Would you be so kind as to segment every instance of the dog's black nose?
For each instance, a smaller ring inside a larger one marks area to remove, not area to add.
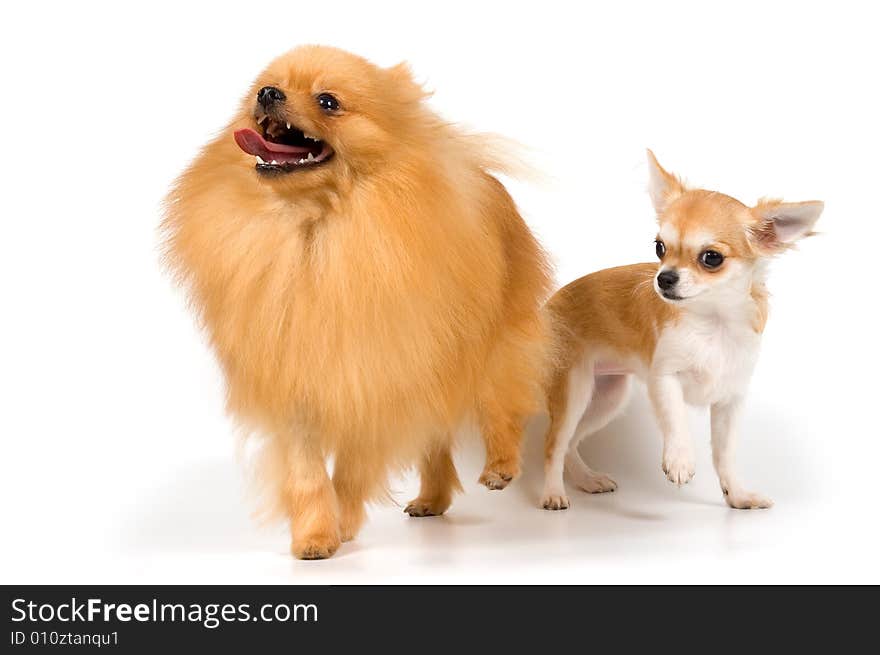
[[[679,275],[677,271],[673,270],[667,270],[660,272],[657,276],[657,282],[661,290],[668,290],[675,286],[679,280]]]
[[[257,99],[260,105],[267,109],[272,105],[284,101],[286,98],[285,94],[278,88],[270,86],[267,86],[260,89],[257,95]]]

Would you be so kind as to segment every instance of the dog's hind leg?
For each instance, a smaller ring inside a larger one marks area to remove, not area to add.
[[[507,336],[498,343],[486,367],[482,386],[478,392],[475,408],[477,423],[481,431],[486,449],[486,463],[478,481],[490,489],[503,489],[520,473],[520,450],[526,420],[540,410],[550,363],[550,339],[545,322],[537,316],[515,328],[509,326]]]
[[[421,484],[418,497],[412,500],[406,507],[404,511],[412,517],[438,516],[444,513],[451,505],[453,494],[462,489],[451,455],[450,438],[448,435],[444,440],[436,441],[430,445],[423,456],[419,466]]]
[[[630,386],[630,374],[621,375],[604,375],[596,377],[591,400],[587,409],[581,418],[565,458],[565,475],[573,485],[588,493],[599,493],[613,491],[617,488],[616,482],[607,475],[592,469],[584,462],[578,451],[578,445],[584,438],[601,430],[617,416],[625,404]]]
[[[564,489],[563,472],[566,454],[577,427],[588,406],[594,382],[592,362],[584,360],[577,362],[567,371],[560,374],[553,383],[548,398],[548,407],[550,418],[550,426],[545,439],[545,480],[541,504],[544,509],[555,510],[568,508],[570,503]]]
[[[520,447],[525,415],[517,412],[512,412],[499,403],[491,401],[482,405],[479,417],[479,422],[486,448],[486,463],[479,479],[480,483],[493,490],[503,489],[520,473]]]

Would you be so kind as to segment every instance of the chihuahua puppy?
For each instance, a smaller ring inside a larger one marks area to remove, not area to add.
[[[824,207],[820,201],[789,203],[764,199],[752,208],[725,194],[686,187],[679,178],[663,169],[649,149],[650,195],[660,223],[655,248],[661,264],[638,264],[608,269],[580,278],[557,292],[547,305],[557,324],[560,342],[559,363],[548,390],[549,429],[545,445],[545,482],[542,504],[548,510],[568,509],[570,502],[563,487],[563,472],[576,487],[591,493],[614,491],[616,483],[606,475],[593,470],[580,458],[577,448],[580,441],[608,424],[623,406],[632,375],[638,375],[645,383],[663,436],[662,468],[668,480],[682,486],[694,476],[694,450],[688,430],[686,403],[710,407],[713,460],[727,505],[739,509],[769,508],[773,501],[744,487],[733,472],[736,435],[744,397],[756,361],[768,311],[765,279],[768,260],[811,232]]]

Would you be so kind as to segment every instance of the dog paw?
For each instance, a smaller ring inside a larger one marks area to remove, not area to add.
[[[570,506],[570,502],[568,497],[563,493],[546,493],[542,499],[542,507],[547,510],[567,510]]]
[[[428,499],[416,498],[405,507],[404,512],[412,517],[420,517],[441,516],[449,507],[449,502],[443,503],[433,499]]]
[[[663,454],[662,469],[669,481],[679,486],[686,484],[692,479],[695,473],[695,462],[693,453],[678,450]]]
[[[764,509],[772,507],[774,503],[771,499],[756,493],[749,492],[741,490],[723,490],[725,500],[731,508],[740,509]]]
[[[594,494],[601,493],[612,492],[616,490],[618,486],[616,482],[604,473],[594,472],[592,474],[580,476],[573,482],[576,487],[585,492]]]
[[[344,542],[352,541],[358,533],[366,517],[364,510],[361,507],[356,510],[348,512],[343,510],[340,517],[339,525],[341,541]]]
[[[519,474],[519,466],[515,463],[496,462],[492,464],[487,464],[479,478],[479,482],[491,490],[502,490]]]
[[[326,559],[332,556],[337,550],[341,543],[340,538],[336,535],[314,535],[309,537],[301,539],[294,539],[291,546],[291,552],[297,559],[310,560]]]

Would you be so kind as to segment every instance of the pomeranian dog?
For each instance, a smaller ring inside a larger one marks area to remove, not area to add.
[[[822,202],[786,203],[764,199],[752,208],[724,194],[685,187],[679,178],[664,170],[649,150],[650,193],[660,224],[655,248],[661,264],[639,264],[608,269],[580,278],[557,292],[547,304],[560,332],[559,367],[551,377],[548,398],[550,425],[545,444],[545,482],[542,503],[546,510],[568,509],[570,502],[564,490],[563,473],[576,488],[592,493],[613,491],[617,486],[611,478],[590,468],[578,454],[578,442],[608,424],[623,406],[632,374],[644,380],[663,436],[662,469],[669,481],[682,486],[694,476],[694,450],[688,431],[686,403],[710,407],[713,460],[727,505],[739,509],[771,507],[770,499],[746,489],[733,471],[737,426],[768,313],[765,279],[768,260],[811,232],[824,207]]]
[[[444,514],[460,484],[450,455],[456,430],[470,421],[480,427],[488,457],[479,481],[491,489],[503,489],[518,472],[522,421],[540,405],[550,340],[542,306],[551,291],[547,259],[502,184],[489,173],[502,165],[483,137],[464,134],[431,111],[406,64],[382,69],[362,58],[330,47],[306,46],[279,57],[255,81],[230,125],[199,154],[168,195],[163,225],[169,264],[187,289],[226,375],[229,411],[248,429],[266,436],[267,448],[258,474],[270,487],[275,506],[291,523],[293,555],[307,559],[327,558],[356,535],[365,517],[365,502],[386,496],[388,475],[415,464],[421,475],[420,494],[404,510],[412,517]],[[325,463],[333,457],[332,481]]]

